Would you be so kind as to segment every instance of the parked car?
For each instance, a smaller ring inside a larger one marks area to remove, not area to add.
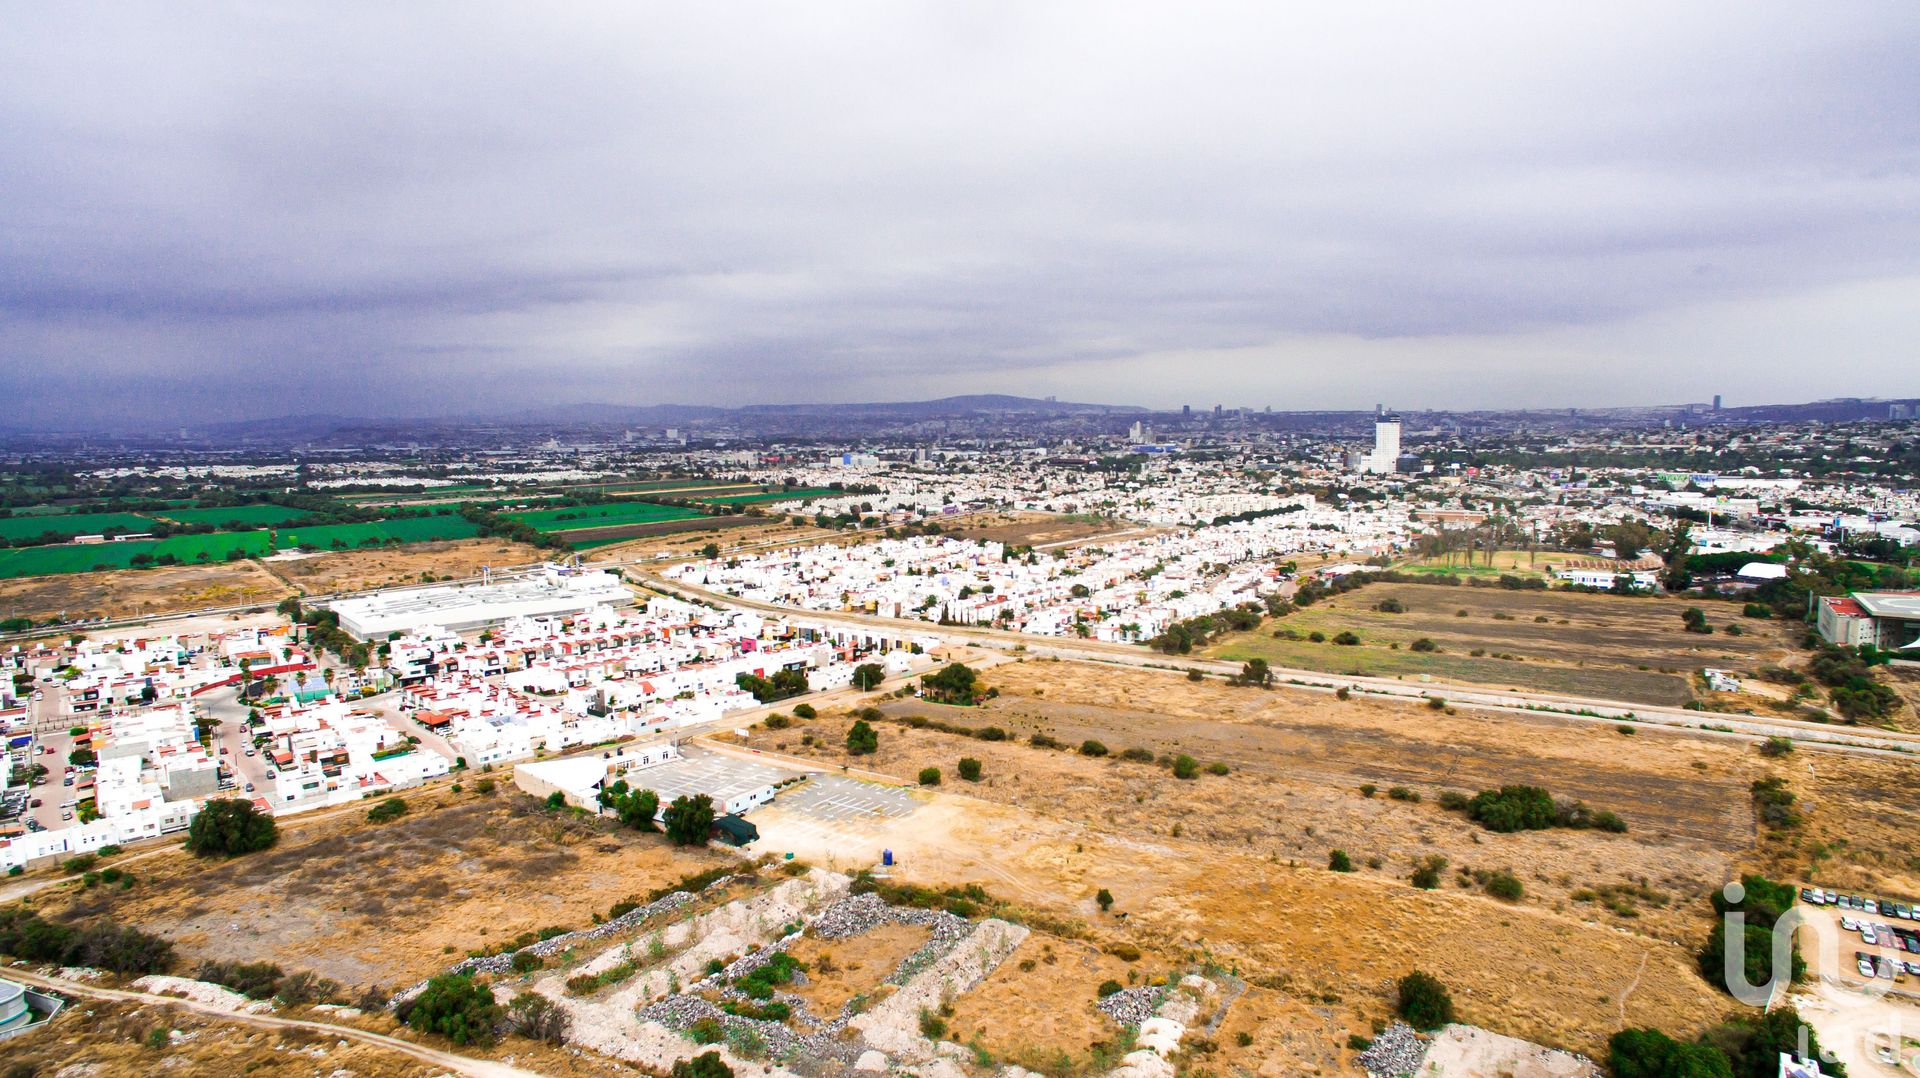
[[[1800,900],[1811,905],[1820,905],[1821,901],[1817,892],[1809,888],[1802,888],[1800,891]]]
[[[1859,923],[1852,917],[1843,915],[1840,919],[1840,924],[1843,930],[1851,932],[1859,930]]]
[[[1871,914],[1878,914],[1879,910],[1876,901],[1871,899],[1864,900],[1864,912]]]
[[[245,792],[251,793],[255,792],[255,786],[252,782],[248,782],[244,788]]]
[[[74,813],[70,810],[63,810],[62,815],[62,821],[70,821],[74,819]]]
[[[30,808],[40,808],[43,804],[43,800],[38,798],[30,800]]]
[[[1863,942],[1869,945],[1878,945],[1879,941],[1878,937],[1872,925],[1862,925],[1859,931]]]
[[[1866,957],[1862,957],[1857,960],[1857,968],[1859,973],[1865,978],[1872,979],[1875,975],[1875,971],[1872,963]]]
[[[219,750],[219,755],[229,755],[230,753],[229,747],[222,745]]]

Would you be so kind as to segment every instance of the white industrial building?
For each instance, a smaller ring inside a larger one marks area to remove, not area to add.
[[[387,592],[333,602],[329,607],[340,617],[340,628],[362,639],[384,638],[394,632],[409,633],[430,626],[456,631],[480,628],[513,618],[573,614],[599,605],[629,604],[633,596],[614,572],[548,564],[539,569],[509,579],[466,585],[446,585]]]

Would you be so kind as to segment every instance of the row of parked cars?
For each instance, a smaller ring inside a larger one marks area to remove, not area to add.
[[[1880,916],[1894,917],[1905,920],[1920,921],[1920,905],[1912,905],[1887,899],[1864,898],[1815,888],[1802,888],[1800,893],[1801,901],[1814,905],[1830,905],[1843,910],[1852,910]]]

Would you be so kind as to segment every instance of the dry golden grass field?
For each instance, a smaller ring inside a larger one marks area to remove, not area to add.
[[[1702,667],[1752,670],[1763,664],[1793,662],[1802,626],[1741,617],[1737,604],[1645,596],[1637,597],[1420,584],[1372,584],[1216,642],[1205,651],[1208,656],[1237,660],[1263,658],[1274,665],[1361,676],[1426,677],[1442,681],[1607,698],[1673,706],[1691,699],[1690,677]],[[1702,608],[1717,631],[1707,636],[1684,631],[1680,613],[1692,605]],[[1331,639],[1348,630],[1361,638],[1360,646],[1336,646]],[[1415,652],[1411,644],[1424,638],[1438,646],[1438,652]],[[1404,606],[1404,613],[1388,613],[1376,608],[1390,601]]]
[[[418,583],[425,573],[436,579],[477,576],[483,566],[504,567],[536,563],[552,555],[533,547],[489,538],[408,544],[392,548],[319,553],[308,557],[265,562],[272,572],[305,594],[328,594]]]
[[[40,621],[63,615],[69,619],[135,617],[257,603],[272,603],[293,592],[291,588],[256,562],[245,560],[207,565],[166,566],[145,570],[125,570],[51,575],[0,580],[0,618],[27,617]]]

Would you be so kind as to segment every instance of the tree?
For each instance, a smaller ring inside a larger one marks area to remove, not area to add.
[[[1542,788],[1523,785],[1507,785],[1496,791],[1483,791],[1468,801],[1467,814],[1488,830],[1504,833],[1525,830],[1539,830],[1553,827],[1557,817],[1556,808],[1550,794]]]
[[[1103,913],[1109,911],[1114,901],[1113,897],[1109,890],[1105,888],[1100,888],[1096,895],[1096,901]]]
[[[872,754],[878,750],[878,734],[866,720],[856,720],[849,729],[846,738],[846,747],[849,754],[856,756]]]
[[[442,974],[431,979],[418,996],[404,1006],[400,1019],[414,1029],[443,1035],[460,1045],[487,1045],[493,1040],[493,1028],[500,1015],[500,1008],[494,1000],[491,990],[466,974]]]
[[[717,1051],[709,1051],[689,1060],[676,1061],[673,1065],[670,1074],[670,1078],[733,1078],[733,1071],[721,1058]]]
[[[1683,519],[1667,537],[1661,552],[1665,565],[1661,578],[1663,586],[1669,591],[1676,592],[1685,590],[1691,586],[1692,579],[1687,567],[1692,548],[1691,524]]]
[[[878,687],[885,680],[885,671],[883,666],[877,663],[865,663],[856,667],[853,673],[853,686],[857,689],[863,691],[870,691]]]
[[[1440,981],[1426,973],[1416,970],[1401,979],[1398,985],[1398,1013],[1415,1029],[1425,1031],[1435,1030],[1454,1021],[1454,1011],[1449,992]]]
[[[68,764],[77,767],[91,766],[97,762],[97,755],[90,749],[77,749],[69,753]]]
[[[709,840],[715,815],[714,806],[710,795],[700,794],[690,798],[684,795],[675,798],[663,814],[666,836],[677,845],[688,846],[705,845]]]
[[[1188,755],[1182,754],[1176,757],[1172,765],[1172,770],[1175,777],[1179,779],[1188,780],[1195,778],[1198,773],[1198,761]]]
[[[367,818],[370,822],[383,823],[396,819],[407,812],[408,806],[404,800],[396,797],[386,799],[367,812]]]
[[[546,997],[536,992],[524,992],[515,996],[507,1008],[505,1024],[508,1030],[519,1035],[557,1045],[564,1042],[570,1023],[568,1014]]]
[[[918,774],[918,783],[922,786],[935,786],[940,785],[942,777],[941,770],[937,767],[930,766],[920,770]]]
[[[975,703],[978,691],[978,674],[965,664],[953,663],[934,673],[921,676],[924,691],[936,700],[969,705]]]
[[[1242,671],[1237,678],[1239,684],[1262,687],[1270,687],[1274,681],[1268,662],[1264,659],[1257,658],[1244,662]]]
[[[1725,1054],[1710,1045],[1678,1042],[1659,1030],[1644,1028],[1620,1030],[1609,1039],[1609,1067],[1616,1078],[1733,1078],[1733,1071]]]
[[[982,763],[976,758],[967,757],[959,759],[957,771],[960,777],[965,781],[978,782],[982,773]]]
[[[1329,854],[1329,870],[1337,872],[1352,872],[1354,868],[1349,855],[1344,850],[1336,849]]]
[[[720,548],[716,543],[710,542],[702,547],[699,552],[701,557],[707,559],[713,559],[718,557],[720,553]]]
[[[240,799],[214,799],[206,802],[189,825],[186,848],[197,855],[231,857],[272,847],[277,837],[277,827],[273,817],[259,810],[251,801]]]

